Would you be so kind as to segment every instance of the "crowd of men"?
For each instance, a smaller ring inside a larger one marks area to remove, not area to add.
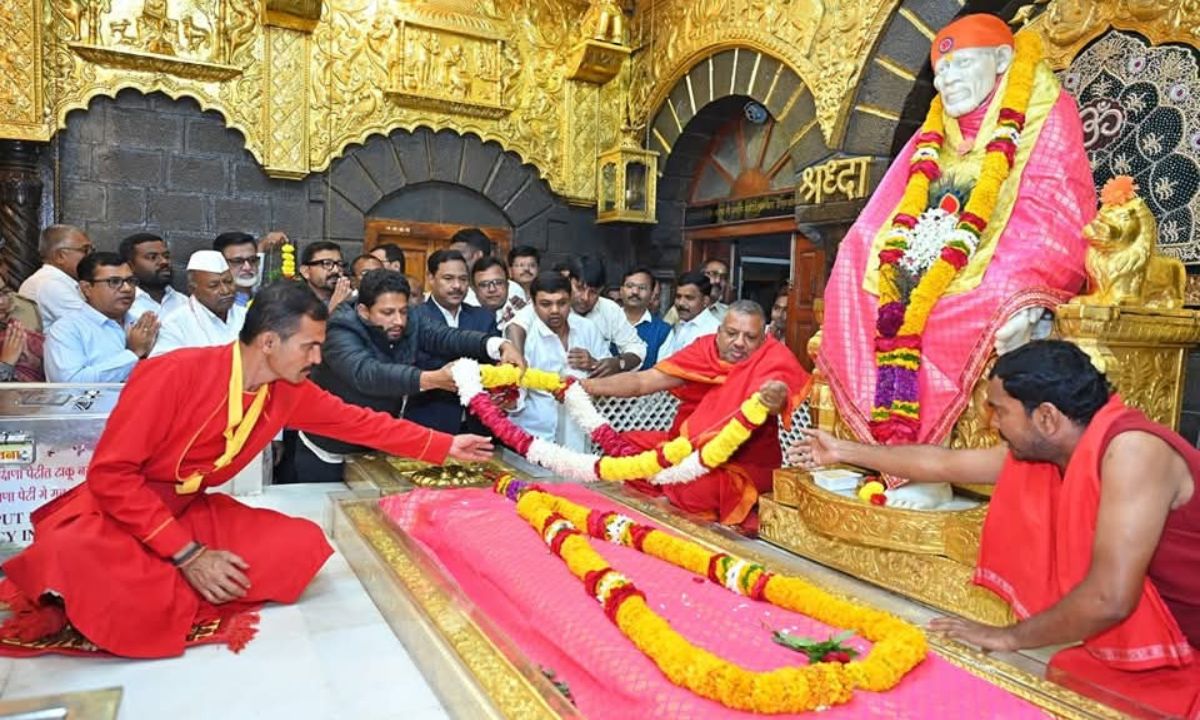
[[[607,272],[602,260],[584,255],[543,271],[538,249],[522,244],[501,257],[485,232],[472,228],[461,230],[425,260],[426,294],[412,283],[402,248],[385,243],[347,263],[339,244],[318,240],[301,248],[297,280],[327,307],[330,315],[321,364],[312,377],[319,385],[352,403],[384,411],[445,433],[484,432],[458,401],[447,365],[461,356],[489,362],[510,361],[561,374],[597,378],[654,367],[703,336],[715,334],[729,305],[729,266],[716,258],[679,276],[665,316],[659,276],[643,266],[625,272],[614,300],[607,292]],[[243,232],[226,232],[213,239],[212,248],[193,252],[186,264],[186,293],[175,289],[171,253],[163,237],[141,232],[120,240],[117,252],[96,251],[85,231],[71,225],[52,225],[42,232],[39,250],[44,264],[15,291],[0,286],[0,381],[125,382],[140,361],[182,348],[225,345],[237,338],[252,299],[263,282],[264,255],[288,240],[275,231],[258,238]],[[360,449],[336,440],[288,430],[275,447],[281,458],[276,483],[340,480],[344,454]],[[586,439],[550,395],[532,392],[505,406],[513,421],[535,435],[581,450]],[[787,299],[784,289],[766,330],[781,340]]]

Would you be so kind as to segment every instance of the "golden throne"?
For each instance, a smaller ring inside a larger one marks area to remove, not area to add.
[[[1022,30],[1042,35],[1051,65],[1080,105],[1088,153],[1098,187],[1118,174],[1136,177],[1142,198],[1104,211],[1087,231],[1095,259],[1088,258],[1093,291],[1055,309],[1054,335],[1081,345],[1127,400],[1156,421],[1178,428],[1187,353],[1200,339],[1200,313],[1183,309],[1183,262],[1200,265],[1200,61],[1200,9],[1184,10],[1182,4],[1152,0],[1053,0],[1042,14]],[[980,503],[967,510],[918,511],[875,506],[819,488],[805,471],[784,468],[776,472],[774,493],[760,499],[761,536],[779,546],[949,612],[996,624],[1012,622],[1011,611],[998,596],[971,584],[986,507],[986,489],[970,486],[968,477],[955,495]],[[989,428],[984,409],[986,371],[948,440],[951,447],[985,447],[1000,442]],[[814,424],[841,437],[853,436],[840,420],[830,392],[817,373],[811,400]],[[1146,250],[1142,263],[1104,262],[1103,252],[1133,246]]]

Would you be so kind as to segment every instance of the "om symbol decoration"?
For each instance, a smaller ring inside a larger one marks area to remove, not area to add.
[[[1080,109],[1085,148],[1091,153],[1106,146],[1118,137],[1125,122],[1125,110],[1116,102],[1107,98],[1097,98]]]

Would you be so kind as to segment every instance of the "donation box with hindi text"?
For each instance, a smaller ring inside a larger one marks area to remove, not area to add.
[[[8,383],[0,386],[0,556],[8,556],[31,543],[33,534],[29,516],[37,507],[69,490],[84,480],[94,449],[122,386],[118,384],[71,385]]]

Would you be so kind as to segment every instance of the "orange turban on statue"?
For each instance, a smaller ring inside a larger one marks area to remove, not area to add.
[[[942,29],[935,37],[931,47],[931,61],[934,67],[943,56],[959,50],[973,48],[994,47],[1014,44],[1014,36],[1007,23],[995,15],[987,14],[971,14],[959,18]]]

